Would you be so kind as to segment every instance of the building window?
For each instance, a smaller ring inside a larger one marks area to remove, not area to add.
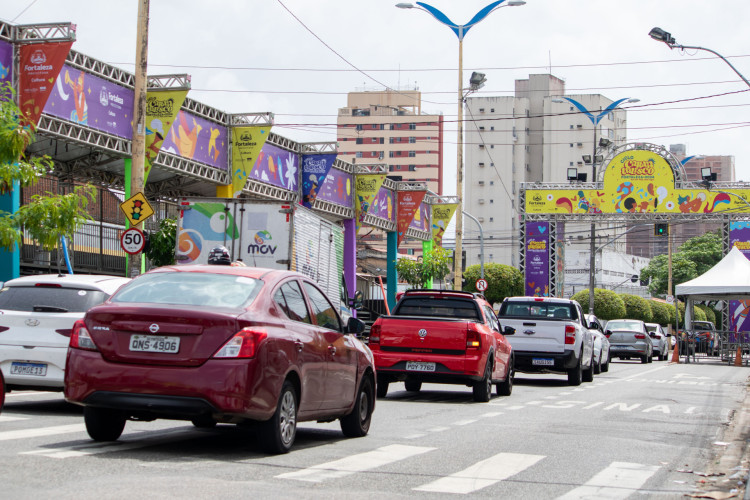
[[[363,157],[362,152],[356,152],[355,157],[357,158],[361,158]]]
[[[490,181],[490,184],[491,186],[494,185],[494,181]]]
[[[492,199],[490,199],[490,204],[493,204],[494,202],[494,200]]]
[[[391,137],[389,139],[389,144],[394,144],[395,140],[395,138]]]
[[[485,127],[484,126],[480,126],[479,129],[481,131],[485,130]]]
[[[409,137],[408,141],[410,142],[408,143],[415,143],[416,141],[416,137]]]
[[[495,112],[495,109],[493,108],[492,107],[490,112],[493,113]]]
[[[569,166],[572,166],[570,167],[574,166],[574,162],[571,161],[569,164]]]
[[[395,152],[393,151],[389,151],[389,158],[393,158],[396,157]]]
[[[490,129],[492,131],[494,131],[494,126],[491,126]]]
[[[482,168],[486,165],[482,162],[480,162],[479,165],[480,168]]]
[[[356,126],[356,130],[358,131],[362,131],[363,129],[363,125],[361,124],[357,124]]]
[[[479,147],[480,149],[484,149],[484,144],[480,144]]]
[[[483,108],[479,108],[479,112],[482,113],[486,112],[485,111],[485,109]]]
[[[414,157],[416,156],[416,152],[414,151],[409,151],[408,153],[408,157]]]
[[[360,137],[356,138],[356,144],[363,144],[363,138],[358,138]]]
[[[410,172],[415,172],[416,170],[416,165],[410,165],[409,164],[408,169]]]
[[[572,144],[571,142],[569,146],[572,148],[574,146],[573,142]]]
[[[416,130],[416,124],[414,123],[410,123],[409,126],[409,130]]]
[[[490,217],[489,220],[491,222],[493,222],[494,221],[494,217]]]

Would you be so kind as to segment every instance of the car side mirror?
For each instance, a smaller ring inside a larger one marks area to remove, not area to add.
[[[365,322],[357,318],[350,317],[347,323],[347,333],[359,334],[365,331],[366,326]]]
[[[353,308],[354,309],[359,310],[362,308],[363,304],[363,295],[362,291],[359,290],[355,292],[354,297],[349,300],[349,306]]]
[[[503,334],[507,336],[510,335],[514,335],[516,330],[515,329],[515,328],[509,326],[505,326],[503,330]]]

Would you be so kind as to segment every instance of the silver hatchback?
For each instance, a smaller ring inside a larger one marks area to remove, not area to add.
[[[622,319],[607,321],[605,334],[608,338],[610,343],[610,356],[623,359],[639,358],[642,363],[650,363],[653,359],[653,346],[651,338],[644,322],[640,320]]]

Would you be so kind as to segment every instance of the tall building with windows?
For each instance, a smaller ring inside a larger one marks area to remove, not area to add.
[[[442,195],[443,173],[443,116],[439,114],[423,114],[421,108],[421,92],[417,90],[356,91],[348,94],[347,107],[338,109],[337,128],[339,158],[352,163],[383,163],[388,165],[389,175],[398,180],[425,182],[429,190]]]
[[[514,95],[505,97],[468,97],[465,104],[464,187],[464,210],[478,219],[483,228],[485,261],[519,266],[519,194],[521,184],[533,182],[568,184],[568,168],[575,168],[592,179],[591,155],[594,149],[594,126],[589,118],[562,97],[572,98],[596,115],[614,101],[600,94],[566,95],[564,81],[550,74],[537,74],[515,82]],[[565,288],[588,286],[588,257],[590,250],[590,225],[568,223],[565,228],[566,248]],[[602,118],[596,126],[596,155],[605,158],[611,149],[626,143],[627,110],[617,108]],[[474,222],[467,218],[464,222],[463,246],[467,265],[478,264],[480,259],[479,231]],[[608,285],[632,276],[634,264],[629,259],[627,265],[603,270],[601,261],[597,266],[596,286]],[[597,232],[597,245],[607,242],[618,231],[614,224],[601,224]],[[625,253],[625,239],[613,242],[607,249]],[[601,137],[607,139],[608,145],[599,147]],[[597,164],[597,175],[604,169]]]

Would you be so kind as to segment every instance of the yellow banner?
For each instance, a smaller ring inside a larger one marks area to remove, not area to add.
[[[569,189],[539,190],[531,189],[526,191],[525,212],[537,214],[570,213],[576,214],[617,213],[646,213],[675,214],[723,212],[748,212],[748,205],[738,197],[746,199],[750,198],[750,190],[733,190],[732,194],[698,189],[676,189],[674,173],[666,159],[656,153],[646,150],[629,150],[615,156],[607,165],[603,180],[603,190],[577,189],[573,187]]]
[[[355,205],[356,226],[358,230],[361,227],[364,217],[367,213],[386,177],[384,174],[364,174],[355,176],[355,196],[356,198]]]
[[[154,90],[147,92],[145,152],[145,161],[144,184],[147,180],[153,163],[158,155],[164,140],[169,132],[189,90]]]
[[[241,193],[254,166],[257,158],[268,137],[270,130],[270,126],[241,126],[232,128],[232,159],[231,163],[232,179],[232,188],[233,196],[236,197]]]
[[[431,206],[432,233],[433,241],[435,245],[441,246],[443,235],[453,216],[459,204],[452,203],[454,204],[440,204]]]

